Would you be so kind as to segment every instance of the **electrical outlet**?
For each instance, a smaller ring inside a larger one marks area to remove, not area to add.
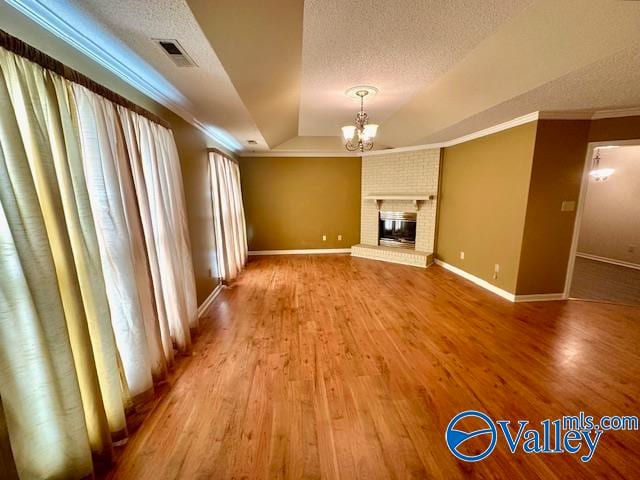
[[[576,202],[574,201],[563,201],[561,205],[561,211],[564,212],[570,212],[575,210]]]
[[[465,258],[465,254],[464,251],[460,251],[460,259],[464,259]]]
[[[327,236],[325,235],[322,236],[322,241],[326,241],[327,240]]]
[[[212,271],[210,267],[208,270],[208,274],[209,278],[212,278]]]
[[[499,264],[495,264],[494,269],[493,279],[497,279],[500,270],[500,266]]]
[[[337,240],[340,241],[342,240],[342,235],[339,234],[337,237]]]
[[[628,248],[628,253],[634,253],[635,251],[635,247],[636,249],[635,245],[629,245]]]

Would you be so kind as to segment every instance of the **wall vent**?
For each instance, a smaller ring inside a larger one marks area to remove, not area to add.
[[[195,62],[191,59],[177,40],[173,39],[152,39],[172,61],[179,67],[191,67],[196,66]]]

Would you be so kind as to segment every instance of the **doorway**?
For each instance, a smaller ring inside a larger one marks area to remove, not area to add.
[[[579,207],[576,220],[572,253],[568,270],[566,294],[573,299],[640,306],[640,141],[629,142],[595,143],[589,145]]]

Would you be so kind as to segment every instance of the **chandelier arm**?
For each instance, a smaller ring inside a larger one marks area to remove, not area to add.
[[[358,149],[358,145],[354,145],[351,140],[350,140],[345,143],[345,148],[349,151],[355,151]]]

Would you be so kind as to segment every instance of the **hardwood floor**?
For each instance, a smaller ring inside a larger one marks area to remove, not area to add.
[[[592,415],[640,415],[640,308],[583,302],[547,302],[512,304],[434,265],[426,270],[345,256],[314,256],[253,257],[241,277],[220,295],[209,311],[192,356],[184,361],[166,393],[122,451],[110,479],[228,479],[323,478],[331,479],[442,478],[637,478],[640,467],[640,431],[604,432],[591,461],[583,464],[575,454],[511,454],[503,437],[492,454],[483,461],[469,464],[455,459],[445,445],[445,429],[453,416],[463,410],[477,409],[496,419],[527,419],[540,429],[540,420],[585,412]]]

